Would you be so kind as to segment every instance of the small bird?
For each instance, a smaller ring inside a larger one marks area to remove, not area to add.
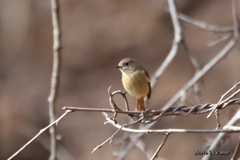
[[[136,61],[130,58],[123,58],[125,59],[121,60],[116,68],[119,68],[122,74],[122,83],[124,88],[131,96],[136,97],[137,106],[137,110],[140,111],[144,111],[145,109],[144,105],[144,101],[143,99],[146,95],[148,99],[149,99],[151,95],[151,89],[149,77],[147,70],[143,67]]]

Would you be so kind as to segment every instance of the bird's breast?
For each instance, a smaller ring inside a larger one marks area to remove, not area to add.
[[[140,98],[147,96],[147,95],[149,91],[148,79],[144,73],[140,71],[136,71],[129,74],[123,73],[122,76],[122,82],[125,89],[130,95],[135,97]]]

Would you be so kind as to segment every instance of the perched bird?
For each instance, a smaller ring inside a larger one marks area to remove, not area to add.
[[[137,106],[137,110],[140,111],[146,110],[145,109],[144,105],[144,101],[143,99],[146,95],[148,99],[149,99],[151,95],[151,89],[149,77],[148,72],[136,61],[130,58],[126,58],[122,60],[121,60],[116,68],[119,68],[122,74],[122,83],[124,88],[131,96],[136,97]]]

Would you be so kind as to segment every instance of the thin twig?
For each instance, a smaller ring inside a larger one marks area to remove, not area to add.
[[[153,159],[157,158],[158,154],[159,153],[161,149],[164,145],[170,134],[171,133],[167,133],[164,138],[162,142],[159,146],[158,148],[152,157],[151,160],[155,160]]]
[[[212,32],[233,32],[233,28],[232,26],[228,27],[221,27],[214,25],[198,20],[185,15],[181,13],[176,14],[178,15],[178,18],[184,22],[188,23],[202,29]]]
[[[221,36],[216,38],[217,39],[213,39],[208,42],[208,46],[213,46],[219,43],[228,39],[232,36],[232,32],[227,32],[229,33],[226,33],[222,35]]]
[[[57,0],[51,0],[52,23],[53,27],[53,66],[51,80],[51,84],[50,93],[48,98],[49,106],[49,113],[50,123],[54,122],[55,121],[56,103],[56,99],[58,91],[59,82],[60,72],[60,61],[61,63],[60,54],[60,49],[61,51],[60,42],[60,27],[59,22],[60,24],[59,7],[59,1]],[[57,158],[57,140],[56,135],[57,135],[55,126],[52,126],[49,131],[50,131],[50,137],[51,141],[50,154],[49,160],[56,160]]]
[[[23,150],[37,138],[43,133],[51,127],[58,124],[65,116],[72,112],[71,110],[66,110],[64,114],[63,114],[57,119],[53,122],[44,128],[39,131],[38,134],[37,134],[30,140],[17,151],[10,157],[6,160],[11,160],[13,158]]]
[[[91,152],[92,153],[93,153],[97,150],[103,147],[103,145],[107,143],[107,142],[112,140],[121,129],[120,127],[119,129],[115,131],[112,135],[103,142],[95,147]]]

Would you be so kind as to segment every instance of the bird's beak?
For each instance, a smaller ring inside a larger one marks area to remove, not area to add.
[[[122,68],[122,66],[116,66],[116,68]]]

